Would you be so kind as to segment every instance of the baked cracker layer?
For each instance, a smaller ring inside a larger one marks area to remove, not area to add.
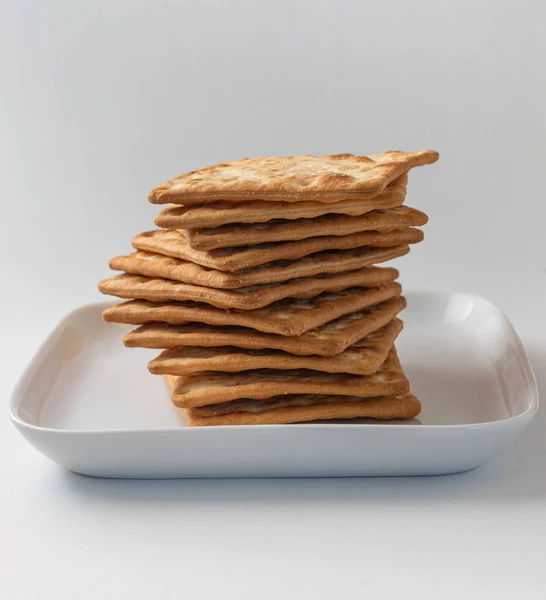
[[[182,409],[186,422],[190,426],[254,425],[283,424],[314,421],[365,418],[380,420],[409,419],[416,417],[421,412],[421,402],[410,393],[399,396],[384,396],[364,399],[350,396],[318,395],[293,395],[277,396],[266,400],[256,401],[252,400],[228,402],[221,405],[215,405],[197,408]]]
[[[394,231],[407,231],[408,227],[423,226],[428,222],[428,217],[424,212],[403,206],[394,209],[373,211],[359,217],[327,215],[313,219],[301,219],[293,221],[278,220],[266,223],[244,224],[230,224],[215,228],[183,229],[180,233],[185,236],[193,249],[202,250],[248,246],[265,243],[294,241],[320,237],[333,242],[332,237],[355,236],[359,235],[362,241],[359,245],[389,245],[389,238],[384,234]]]
[[[217,270],[233,272],[281,260],[296,260],[322,251],[347,250],[365,246],[386,247],[408,243],[418,243],[424,238],[423,233],[416,229],[402,228],[388,232],[365,232],[342,236],[327,236],[277,243],[265,243],[252,246],[199,250],[192,248],[182,232],[171,230],[158,230],[151,232],[145,232],[134,237],[131,242],[136,249],[180,259]]]
[[[164,323],[153,323],[145,325],[125,335],[124,344],[128,347],[140,347],[161,349],[182,347],[204,347],[231,346],[253,350],[272,349],[281,350],[290,354],[301,356],[311,355],[332,356],[339,354],[363,338],[385,326],[406,306],[404,297],[396,297],[376,305],[342,317],[297,336],[287,336],[253,330],[245,327],[227,326],[222,327],[200,323],[189,323],[181,325],[171,325]]]
[[[402,369],[394,346],[384,362],[374,374],[363,376],[351,375],[343,373],[327,373],[303,369],[285,370],[264,369],[238,372],[203,371],[184,376],[174,376],[172,402],[179,407],[188,408],[220,403],[243,398],[250,399],[262,399],[285,394],[327,394],[366,397],[389,395],[401,395],[409,392],[409,383]]]
[[[301,156],[269,157],[237,160],[218,164],[184,174],[165,182],[151,191],[148,196],[149,201],[156,204],[174,203],[186,205],[203,203],[212,200],[238,201],[252,199],[297,202],[303,200],[315,200],[326,203],[340,201],[357,195],[363,200],[379,194],[395,179],[415,167],[433,163],[439,158],[438,152],[430,150],[418,152],[391,151],[369,156],[355,156],[351,154],[320,156],[305,155]]]
[[[306,299],[315,297],[324,292],[338,292],[348,288],[368,285],[369,277],[367,271],[368,267],[358,270],[345,272],[334,275],[319,275],[277,284],[267,284],[232,290],[219,289],[182,283],[166,279],[153,278],[129,274],[124,274],[108,278],[99,282],[99,289],[102,293],[128,299],[141,299],[159,302],[174,300],[204,302],[220,308],[250,310],[261,308],[284,298],[293,298]],[[400,248],[399,255],[406,254],[409,250],[408,246]]]
[[[408,176],[404,174],[396,179],[380,194],[363,202],[361,198],[357,197],[334,203],[326,203],[315,201],[283,202],[256,200],[237,202],[214,201],[201,205],[193,205],[185,206],[173,204],[163,209],[154,220],[156,226],[176,229],[217,227],[229,223],[260,223],[278,219],[288,220],[304,218],[309,219],[330,213],[358,216],[376,209],[387,209],[402,205],[405,199]]]
[[[140,251],[127,255],[113,258],[109,264],[112,269],[143,276],[167,279],[210,288],[231,289],[245,288],[258,285],[271,284],[315,276],[321,274],[332,274],[360,269],[364,267],[386,261],[401,255],[404,246],[400,244],[386,248],[361,247],[349,250],[320,252],[294,261],[275,261],[261,266],[230,273],[216,270],[189,262],[155,253]],[[411,230],[420,234],[420,230]],[[407,235],[406,241],[412,236]]]
[[[248,370],[265,369],[291,370],[296,369],[308,369],[328,373],[343,373],[357,375],[369,375],[377,371],[379,367],[385,360],[403,326],[399,319],[394,319],[388,324],[358,341],[336,356],[319,356],[315,355],[297,356],[277,349],[244,349],[232,346],[206,347],[178,347],[166,350],[148,364],[148,368],[151,373],[161,375],[188,375],[202,371],[240,372]]]
[[[131,324],[136,325],[161,322],[173,325],[180,325],[186,323],[203,323],[214,326],[237,326],[283,336],[298,336],[348,314],[357,312],[395,297],[401,293],[401,287],[398,283],[390,284],[398,275],[397,269],[371,267],[367,273],[367,285],[377,285],[381,287],[354,287],[331,293],[324,293],[309,299],[296,299],[288,298],[254,310],[231,309],[225,310],[203,303],[188,301],[151,302],[146,300],[133,300],[116,305],[103,311],[102,317],[105,321]]]

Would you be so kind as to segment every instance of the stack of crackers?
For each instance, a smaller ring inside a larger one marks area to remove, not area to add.
[[[140,326],[124,337],[125,346],[163,349],[148,366],[151,373],[167,376],[174,404],[182,409],[189,426],[271,424],[366,417],[383,420],[412,418],[420,412],[420,401],[412,395],[394,344],[404,325],[398,316],[405,306],[397,270],[383,264],[408,253],[411,245],[424,239],[420,227],[428,221],[426,214],[404,205],[409,169],[435,162],[439,155],[434,150],[414,153],[392,152],[366,157],[347,154],[327,156],[271,157],[227,162],[176,177],[151,191],[148,199],[155,204],[168,204],[154,219],[159,229],[139,234],[131,240],[136,252],[110,260],[110,267],[124,273],[99,282],[101,292],[129,300],[103,311],[104,320]]]

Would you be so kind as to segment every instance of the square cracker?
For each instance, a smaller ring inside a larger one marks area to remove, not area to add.
[[[257,400],[285,394],[327,394],[366,397],[394,395],[401,395],[409,392],[409,383],[403,371],[394,346],[384,362],[374,374],[363,376],[351,375],[343,373],[327,373],[304,369],[284,370],[263,369],[238,372],[203,371],[184,376],[174,376],[172,399],[174,404],[183,408],[190,408],[245,398]]]
[[[182,347],[206,347],[229,346],[254,350],[271,349],[281,350],[294,355],[308,355],[331,356],[339,354],[358,341],[385,326],[394,319],[407,304],[403,297],[399,296],[341,317],[295,337],[262,332],[239,326],[220,326],[193,322],[181,325],[171,325],[164,323],[153,323],[145,325],[125,335],[123,342],[128,347],[140,347],[161,349]],[[392,288],[399,288],[398,284],[393,284]]]
[[[231,290],[227,290],[187,284],[170,280],[127,274],[110,277],[99,282],[99,289],[102,293],[128,299],[142,299],[160,302],[175,300],[204,302],[220,308],[250,310],[261,308],[284,298],[309,299],[327,291],[336,292],[352,287],[360,287],[368,285],[369,277],[366,267],[359,270],[340,273],[335,275],[319,275],[277,284],[266,284]]]
[[[324,420],[367,418],[379,420],[408,419],[416,417],[421,412],[421,404],[416,397],[409,393],[399,396],[384,396],[364,399],[352,396],[318,395],[285,395],[263,400],[238,400],[221,404],[187,409],[181,409],[189,426],[256,425],[283,424]]]
[[[359,217],[343,215],[327,215],[313,219],[300,219],[293,221],[279,220],[255,224],[228,224],[217,228],[199,229],[189,229],[181,231],[193,249],[200,250],[246,246],[274,242],[286,242],[327,236],[325,239],[332,243],[332,236],[342,237],[361,236],[363,241],[360,245],[389,245],[389,239],[384,232],[393,231],[405,231],[410,227],[425,225],[428,221],[427,215],[413,208],[403,206],[388,210],[375,210]]]
[[[393,319],[388,324],[358,341],[339,354],[332,356],[318,356],[314,355],[298,356],[277,349],[243,349],[232,346],[210,347],[178,347],[166,350],[148,364],[148,368],[151,373],[161,375],[190,375],[197,372],[208,371],[237,372],[260,369],[274,369],[283,370],[308,369],[328,373],[343,373],[355,375],[370,375],[378,370],[385,360],[403,326],[399,319]]]
[[[381,194],[362,202],[361,198],[357,197],[334,203],[326,203],[314,201],[303,201],[295,203],[257,200],[233,203],[234,202],[216,201],[201,205],[194,205],[186,206],[173,204],[163,209],[154,220],[156,226],[174,229],[201,228],[211,228],[230,223],[261,223],[276,219],[291,220],[304,218],[309,219],[330,213],[358,216],[377,209],[386,209],[401,206],[406,198],[407,173],[394,180]]]
[[[115,270],[119,270],[136,275],[162,278],[211,288],[234,289],[265,284],[269,284],[310,277],[324,273],[336,273],[355,270],[400,256],[405,253],[405,246],[398,245],[382,249],[371,247],[364,247],[348,250],[317,253],[294,261],[277,261],[260,266],[231,273],[219,271],[198,265],[191,262],[164,256],[160,254],[138,251],[129,255],[116,257],[110,261],[110,267]]]
[[[368,156],[355,156],[351,154],[328,155],[319,157],[310,155],[245,159],[218,164],[184,174],[168,181],[153,189],[148,196],[149,201],[156,204],[202,204],[211,200],[240,201],[254,198],[265,200],[296,202],[303,200],[315,200],[326,203],[340,201],[357,195],[362,199],[378,195],[395,179],[415,167],[433,163],[439,158],[438,152],[430,150],[418,152],[404,152],[394,151]]]
[[[215,326],[238,326],[262,332],[285,336],[298,336],[348,314],[357,312],[392,298],[399,296],[401,289],[400,284],[388,285],[399,275],[396,269],[381,269],[372,267],[373,273],[384,276],[383,280],[374,284],[382,287],[355,287],[332,293],[324,293],[309,299],[296,299],[288,298],[254,310],[231,309],[225,310],[204,303],[189,301],[180,302],[172,301],[161,301],[133,300],[116,305],[103,311],[102,318],[108,322],[116,322],[136,325],[161,322],[173,325],[188,323],[203,323]],[[368,286],[371,279],[368,272]],[[389,320],[397,313],[393,313]]]
[[[315,237],[281,243],[266,243],[248,247],[235,247],[204,251],[192,248],[186,238],[181,232],[172,230],[158,230],[137,235],[132,240],[133,246],[138,250],[155,253],[192,262],[196,264],[218,270],[231,272],[249,268],[280,260],[294,260],[328,250],[346,250],[369,245],[373,247],[389,247],[400,244],[420,242],[424,237],[422,232],[416,229],[404,228],[384,233],[372,231],[347,235]]]

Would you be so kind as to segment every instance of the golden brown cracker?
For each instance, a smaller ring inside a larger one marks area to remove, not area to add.
[[[348,236],[360,234],[363,241],[360,245],[388,245],[388,238],[381,237],[381,232],[397,230],[405,231],[410,227],[425,225],[429,220],[426,214],[412,208],[402,206],[388,210],[375,210],[359,217],[332,215],[327,215],[313,219],[299,219],[294,221],[278,220],[265,223],[243,224],[230,224],[215,228],[186,229],[181,231],[193,249],[202,250],[246,246],[275,242],[286,242],[326,236],[330,241],[332,236]]]
[[[383,233],[375,232],[367,232],[344,236],[326,236],[281,243],[265,243],[250,247],[223,248],[206,251],[193,249],[183,234],[179,231],[163,230],[142,233],[132,239],[133,246],[139,250],[176,258],[221,271],[234,272],[281,260],[296,260],[319,252],[339,250],[348,250],[369,245],[375,247],[386,247],[408,243],[419,243],[423,238],[423,234],[420,230],[407,228]]]
[[[356,270],[400,256],[403,247],[399,245],[386,248],[363,247],[340,251],[326,251],[307,256],[295,261],[277,261],[260,266],[231,273],[220,271],[197,265],[191,262],[164,256],[160,254],[140,251],[128,255],[115,257],[110,262],[110,268],[137,275],[167,279],[210,288],[235,289],[311,277],[323,273],[337,273]]]
[[[143,299],[158,302],[173,300],[204,302],[220,308],[250,310],[261,308],[284,298],[309,299],[327,291],[336,292],[352,287],[363,286],[368,279],[367,268],[346,272],[335,275],[320,275],[278,284],[267,284],[232,290],[225,290],[187,284],[170,280],[127,274],[110,277],[99,282],[99,289],[102,293],[128,299]]]
[[[175,405],[185,408],[215,404],[243,398],[262,399],[285,394],[326,394],[368,397],[386,395],[401,395],[409,392],[409,383],[402,369],[394,346],[385,361],[374,374],[363,376],[351,375],[343,373],[327,373],[303,369],[285,370],[266,369],[245,371],[234,373],[211,371],[199,372],[184,376],[176,376],[173,385],[172,401]]]
[[[355,156],[350,153],[317,157],[312,155],[245,159],[217,164],[181,175],[162,184],[151,191],[148,196],[149,201],[156,204],[202,204],[211,200],[237,201],[255,199],[294,202],[305,200],[315,200],[326,203],[340,201],[357,195],[363,200],[381,193],[396,178],[415,167],[433,163],[438,159],[438,153],[430,150],[419,152],[406,152],[392,151],[369,156]]]
[[[128,347],[139,347],[161,349],[193,346],[202,347],[229,346],[254,350],[271,349],[281,350],[294,355],[308,355],[331,356],[339,354],[355,343],[390,323],[407,304],[403,297],[396,297],[381,303],[344,316],[297,336],[288,336],[266,333],[245,327],[208,325],[194,322],[181,325],[171,325],[164,323],[153,323],[144,325],[124,336],[124,344]]]
[[[374,313],[379,311],[385,323],[396,315],[406,303],[398,297],[402,290],[399,283],[388,283],[397,277],[398,273],[396,269],[370,267],[369,271],[367,285],[371,284],[373,277],[375,284],[385,283],[379,287],[355,287],[332,293],[324,293],[309,299],[284,299],[259,309],[251,310],[231,309],[225,310],[203,303],[189,301],[183,302],[170,301],[164,302],[152,302],[144,300],[131,300],[106,309],[102,314],[103,320],[137,325],[160,322],[175,325],[187,323],[203,323],[215,326],[237,326],[283,336],[298,336],[343,316],[375,306],[368,322],[371,328],[377,323]],[[394,302],[388,304],[384,302],[390,299]],[[377,282],[377,276],[385,278]]]
[[[399,396],[383,396],[365,399],[352,396],[314,395],[283,395],[264,400],[238,400],[221,404],[185,409],[181,409],[189,426],[256,425],[283,424],[327,420],[344,420],[360,418],[371,418],[377,420],[411,419],[421,412],[421,402],[410,393]]]
[[[292,254],[296,251],[300,255],[304,249],[306,255],[327,250],[343,250],[364,247],[390,247],[402,244],[412,244],[421,242],[425,236],[421,230],[409,227],[404,227],[386,231],[365,231],[346,235],[313,237],[295,241],[278,242],[270,245],[267,250],[270,255],[277,250]],[[193,238],[190,232],[187,237],[189,245],[193,248],[199,250],[211,250],[222,247],[228,240],[220,238],[197,236]],[[239,241],[239,247],[235,246],[229,249],[234,250],[238,249],[251,251],[262,245],[247,245]]]
[[[302,219],[309,219],[330,213],[334,214],[358,216],[377,209],[387,209],[397,207],[403,204],[406,196],[407,173],[396,179],[380,194],[363,202],[361,198],[357,197],[334,203],[326,203],[314,201],[302,201],[297,203],[256,200],[235,203],[222,201],[211,202],[201,205],[195,205],[185,206],[173,204],[163,209],[154,220],[156,226],[174,229],[203,228],[213,228],[229,223],[261,223],[277,219],[287,220]]]
[[[277,349],[244,349],[232,346],[202,347],[177,347],[166,350],[148,364],[149,371],[154,374],[187,375],[202,371],[212,371],[235,372],[260,369],[275,369],[282,370],[309,369],[329,373],[344,373],[356,375],[369,375],[377,371],[386,358],[402,328],[402,321],[396,318],[385,326],[363,338],[342,352],[334,356],[319,356],[315,355],[297,356]]]

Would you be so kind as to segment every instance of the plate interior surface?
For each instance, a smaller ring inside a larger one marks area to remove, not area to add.
[[[532,374],[519,339],[504,316],[487,300],[468,294],[442,294],[423,292],[406,293],[408,305],[402,316],[405,326],[397,344],[403,365],[411,382],[412,392],[420,398],[424,409],[417,419],[407,422],[407,426],[467,425],[510,419],[532,409],[536,400],[529,391],[533,388]],[[121,337],[132,327],[102,322],[100,314],[110,303],[86,305],[69,314],[43,345],[13,398],[12,413],[22,421],[40,428],[85,431],[144,430],[175,429],[185,427],[181,412],[171,404],[168,389],[162,377],[149,374],[145,365],[160,351],[124,348]],[[367,423],[366,419],[346,423],[351,427]],[[393,422],[379,425],[389,427]]]

